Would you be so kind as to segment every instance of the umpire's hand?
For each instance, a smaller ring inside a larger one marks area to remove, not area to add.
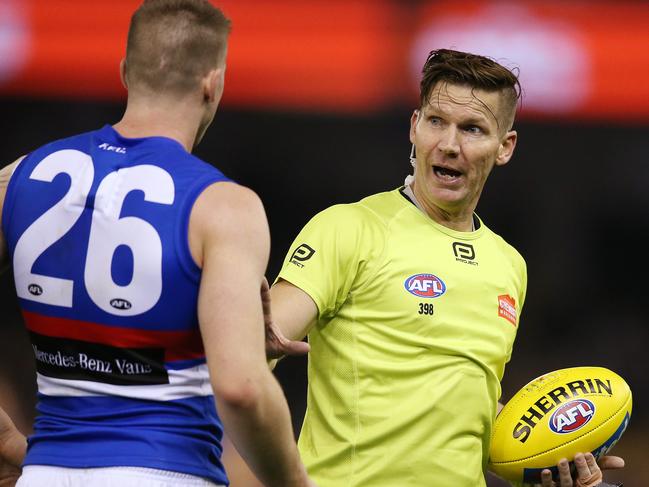
[[[273,321],[271,309],[271,300],[268,282],[264,277],[260,290],[263,308],[265,330],[266,348],[266,352],[267,360],[271,361],[273,368],[277,360],[286,355],[304,355],[308,353],[310,349],[308,343],[300,341],[294,341],[286,338],[277,325]]]
[[[546,470],[542,472],[542,487],[591,487],[604,486],[602,470],[611,469],[618,469],[624,467],[624,460],[619,457],[609,456],[601,457],[599,466],[592,453],[576,453],[574,462],[577,478],[573,481],[570,470],[569,462],[564,459],[560,461],[558,465],[559,477],[559,482],[554,482],[552,478],[552,474],[550,470]]]

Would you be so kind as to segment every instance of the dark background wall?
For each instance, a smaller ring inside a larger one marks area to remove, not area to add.
[[[649,472],[644,456],[649,450],[649,380],[649,299],[647,242],[649,231],[649,125],[525,121],[517,124],[519,143],[513,161],[492,173],[477,211],[486,224],[519,249],[527,260],[529,279],[528,293],[515,350],[503,383],[504,401],[529,380],[549,370],[580,365],[608,366],[626,379],[634,392],[634,412],[630,426],[615,452],[625,457],[629,465],[624,471],[608,478],[626,481],[629,486],[641,485]],[[327,116],[310,114],[228,110],[221,111],[196,154],[220,168],[229,176],[257,191],[266,205],[272,236],[272,252],[267,277],[273,279],[294,236],[312,215],[331,204],[354,201],[366,195],[400,186],[409,169],[408,111],[401,109],[370,116]],[[117,121],[121,117],[122,103],[0,99],[0,163],[4,165],[45,142]],[[8,409],[27,432],[34,412],[34,380],[33,359],[18,312],[10,271],[0,277],[2,312],[0,323],[0,404]],[[290,401],[297,429],[305,407],[305,360],[290,358],[281,363],[277,371]]]

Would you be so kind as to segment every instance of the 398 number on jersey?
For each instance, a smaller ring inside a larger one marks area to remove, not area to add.
[[[420,301],[419,306],[418,314],[423,315],[433,315],[434,313],[434,305],[431,303],[421,303]]]

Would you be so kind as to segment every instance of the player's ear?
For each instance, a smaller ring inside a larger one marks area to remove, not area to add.
[[[126,58],[122,58],[120,62],[119,70],[120,74],[120,79],[123,86],[128,90],[128,85],[126,75]]]
[[[208,102],[212,102],[220,100],[220,98],[223,92],[224,84],[224,75],[225,67],[220,67],[210,71],[202,80],[202,87],[204,100]]]
[[[511,130],[506,133],[501,141],[500,145],[498,149],[498,153],[495,164],[497,166],[501,166],[507,164],[511,158],[513,154],[516,145],[517,139],[517,131]]]

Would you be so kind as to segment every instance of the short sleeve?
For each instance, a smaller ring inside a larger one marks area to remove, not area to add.
[[[520,310],[522,313],[523,306],[525,302],[527,287],[527,283],[528,279],[527,274],[527,268],[525,260],[521,256],[520,263],[520,267],[521,281],[519,295]]]
[[[300,232],[289,249],[278,277],[287,281],[305,291],[316,303],[321,318],[335,314],[359,279],[368,272],[368,266],[376,264],[374,257],[382,248],[382,232],[378,231],[376,217],[368,210],[357,204],[335,205],[316,215]]]
[[[518,317],[518,324],[520,324],[521,316],[526,297],[527,287],[527,266],[525,261],[518,251],[516,251],[513,247],[509,247],[513,250],[512,263],[516,277]]]

